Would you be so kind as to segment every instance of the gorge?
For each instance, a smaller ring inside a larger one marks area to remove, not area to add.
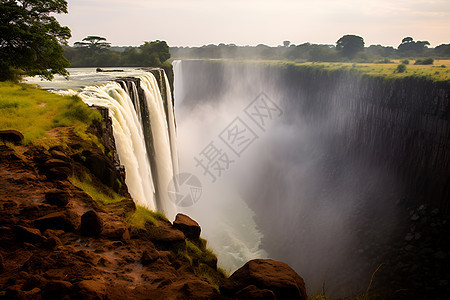
[[[330,295],[343,296],[366,289],[374,274],[373,290],[390,293],[401,290],[395,297],[410,299],[412,294],[427,297],[448,295],[448,229],[449,169],[449,83],[420,78],[388,79],[381,77],[363,75],[348,69],[325,70],[319,66],[305,66],[289,64],[192,60],[174,62],[174,84],[177,142],[167,79],[158,70],[156,75],[137,74],[96,87],[87,86],[78,94],[86,103],[108,107],[113,123],[115,139],[120,161],[125,166],[128,189],[138,205],[164,212],[171,221],[177,211],[186,212],[202,225],[202,233],[218,256],[220,266],[231,272],[250,259],[268,257],[287,262],[304,278],[309,291],[318,292],[325,284]],[[193,175],[199,179],[202,194],[193,205],[177,207],[167,193],[169,183],[178,172]],[[199,163],[212,148],[214,144],[226,164],[222,169],[206,169]],[[233,148],[227,139],[233,133],[228,129],[236,129],[234,139],[244,129],[253,134],[245,136],[246,147]],[[260,117],[261,125],[252,117]]]

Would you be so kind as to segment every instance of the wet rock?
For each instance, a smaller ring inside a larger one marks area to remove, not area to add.
[[[200,236],[201,228],[198,223],[188,216],[180,213],[176,215],[176,218],[172,225],[177,229],[183,232],[188,239],[195,240],[199,238]]]
[[[80,233],[85,236],[99,236],[103,229],[103,223],[95,211],[91,210],[82,215],[81,218]]]
[[[1,131],[0,132],[0,140],[4,141],[5,142],[11,142],[15,144],[19,144],[23,141],[24,137],[23,134],[18,131],[14,130],[3,130]]]
[[[54,205],[61,207],[62,207],[66,206],[69,202],[69,195],[66,191],[54,190],[52,191],[50,191],[45,194],[45,198],[48,203]]]
[[[256,259],[248,262],[242,267],[235,272],[226,280],[220,288],[220,290],[224,296],[235,297],[238,292],[247,287],[253,285],[262,290],[271,290],[275,295],[277,299],[295,299],[306,300],[307,297],[305,285],[303,280],[291,267],[284,263],[268,259]]]
[[[76,215],[68,211],[64,212],[58,212],[52,213],[38,219],[34,222],[36,227],[43,231],[47,229],[54,229],[68,231],[72,231],[75,229],[76,219]]]
[[[14,229],[15,234],[18,240],[24,242],[33,243],[37,243],[43,241],[44,239],[39,229],[26,227],[24,226],[15,226]]]
[[[239,291],[236,295],[237,300],[254,300],[258,299],[263,300],[276,300],[275,294],[270,290],[264,289],[260,289],[253,285],[251,285]]]

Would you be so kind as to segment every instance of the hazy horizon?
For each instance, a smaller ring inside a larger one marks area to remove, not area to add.
[[[235,44],[240,46],[264,44],[270,46],[276,46],[287,40],[296,45],[308,42],[316,44],[334,44],[344,34],[355,34],[363,37],[367,46],[374,44],[397,47],[405,36],[410,36],[417,40],[428,40],[432,47],[449,42],[448,33],[450,29],[450,1],[442,0],[393,0],[368,0],[362,4],[355,0],[346,0],[337,2],[329,0],[305,1],[284,0],[280,1],[269,0],[265,1],[248,0],[244,2],[232,1],[217,1],[195,0],[189,2],[177,0],[158,1],[134,0],[101,0],[89,1],[85,0],[73,1],[69,0],[69,13],[65,15],[56,15],[61,24],[70,27],[73,36],[69,41],[70,46],[89,35],[97,35],[105,37],[113,46],[139,46],[145,41],[156,40],[164,40],[171,46],[188,46],[192,47],[213,44]]]

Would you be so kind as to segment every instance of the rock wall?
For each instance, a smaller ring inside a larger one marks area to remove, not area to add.
[[[262,166],[258,165],[258,172],[247,170],[244,184],[253,186],[249,192],[245,187],[240,191],[255,214],[255,219],[264,235],[263,247],[272,258],[285,261],[304,277],[310,290],[321,289],[325,274],[331,294],[345,296],[357,290],[365,290],[375,269],[384,262],[373,285],[383,292],[404,291],[404,300],[424,296],[448,297],[448,263],[449,244],[446,239],[450,228],[445,220],[450,212],[450,139],[449,109],[450,83],[433,81],[415,77],[392,79],[363,75],[353,70],[326,70],[318,65],[305,65],[212,61],[182,61],[181,69],[183,105],[195,112],[209,106],[219,108],[224,103],[232,103],[244,108],[262,91],[278,103],[284,113],[271,132],[265,132],[255,157]]]

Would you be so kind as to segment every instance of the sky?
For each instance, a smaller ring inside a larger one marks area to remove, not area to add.
[[[104,37],[115,46],[139,46],[145,41],[164,40],[171,46],[197,46],[220,43],[242,45],[252,45],[265,44],[271,46],[278,46],[286,39],[297,45],[306,42],[325,44],[333,44],[344,34],[355,34],[364,38],[366,45],[378,44],[397,47],[405,36],[410,36],[417,40],[428,40],[432,47],[445,43],[450,43],[450,0],[299,0],[188,0],[68,0],[69,14],[57,15],[59,22],[72,30],[72,37],[69,41],[70,45],[89,35],[98,35]]]

